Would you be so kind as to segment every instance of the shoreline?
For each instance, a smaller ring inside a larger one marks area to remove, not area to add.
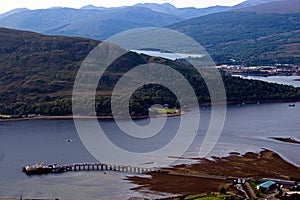
[[[115,118],[112,116],[75,116],[71,115],[61,116],[51,116],[44,115],[40,116],[34,117],[16,118],[2,119],[0,117],[0,123],[5,122],[28,121],[26,120],[40,120],[61,119],[66,119],[64,120],[71,119],[105,119],[109,120],[116,119],[122,119],[127,120],[125,119],[131,119],[127,117],[121,118]],[[247,101],[227,102],[221,102],[214,105],[233,105],[238,104],[236,105],[251,104],[262,104],[283,103],[300,102],[300,100],[264,100],[260,101]],[[190,111],[192,107],[193,108],[198,107],[196,106],[190,106],[189,108],[183,111],[177,112],[179,113],[168,114],[156,115],[152,115],[152,117],[174,117],[183,115]],[[199,108],[203,107],[207,107],[211,106],[211,102],[206,102],[208,103],[202,103],[198,104]],[[134,116],[130,118],[133,119],[146,119],[150,117],[148,116]]]
[[[248,152],[241,155],[234,153],[224,157],[212,157],[212,159],[200,158],[194,158],[198,163],[188,164],[182,164],[168,168],[162,169],[164,173],[148,173],[149,177],[129,176],[124,179],[138,186],[131,189],[137,191],[146,189],[155,192],[164,192],[172,194],[179,194],[183,195],[190,194],[198,194],[210,192],[218,192],[220,187],[226,187],[230,192],[233,188],[229,186],[227,181],[230,180],[239,178],[247,180],[256,180],[264,178],[268,178],[288,180],[292,177],[296,178],[300,178],[300,167],[296,166],[285,159],[277,153],[271,150],[263,149],[258,153]],[[199,185],[204,187],[199,187]]]
[[[52,120],[59,119],[63,120],[80,119],[105,119],[109,120],[118,119],[125,119],[123,120],[130,119],[145,119],[149,118],[149,116],[143,116],[127,118],[128,117],[120,118],[115,118],[112,116],[75,116],[71,115],[63,116],[48,116],[44,115],[42,116],[32,117],[16,118],[4,119],[0,119],[0,123],[3,122],[14,122],[18,121],[37,120]],[[153,115],[151,117],[174,117],[183,115],[187,113],[189,111],[182,111],[180,112],[171,114]]]

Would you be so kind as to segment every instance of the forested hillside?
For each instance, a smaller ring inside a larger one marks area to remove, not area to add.
[[[73,37],[66,37],[48,36],[34,33],[1,28],[0,31],[0,72],[0,114],[11,114],[20,115],[32,113],[47,115],[68,115],[72,114],[71,97],[75,77],[82,62],[88,54],[99,42],[95,40]],[[163,64],[170,66],[185,76],[194,88],[200,103],[209,103],[210,99],[206,86],[202,78],[194,69],[189,66],[172,61],[160,58],[151,57],[134,53],[127,53],[125,56],[117,60],[108,69],[100,81],[97,92],[96,103],[97,114],[102,116],[110,115],[110,96],[115,84],[123,74],[135,66],[151,62]],[[256,81],[245,80],[238,78],[227,76],[223,76],[224,81],[227,93],[228,102],[248,102],[281,101],[300,100],[300,89],[276,84],[272,84]],[[157,85],[147,85],[134,93],[134,100],[130,101],[131,105],[131,114],[139,116],[148,114],[148,108],[157,103],[162,104],[168,103],[171,106],[179,106],[174,94],[167,89]],[[172,83],[176,85],[176,80]]]
[[[174,24],[168,27],[186,34],[193,38],[203,45],[217,63],[222,64],[226,64],[263,65],[281,63],[300,64],[300,13],[285,14],[273,13],[238,12],[225,12],[192,19]]]

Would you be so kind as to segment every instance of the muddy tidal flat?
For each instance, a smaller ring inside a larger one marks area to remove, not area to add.
[[[132,182],[141,186],[133,189],[136,190],[145,190],[145,189],[158,192],[165,192],[175,194],[195,194],[211,192],[217,192],[222,187],[228,187],[231,182],[227,179],[238,178],[248,179],[252,178],[256,179],[263,178],[276,178],[288,180],[292,177],[300,178],[300,168],[293,165],[287,162],[276,153],[269,150],[264,150],[259,153],[255,153],[249,152],[243,155],[231,154],[226,157],[214,157],[211,159],[202,159],[204,158],[195,159],[200,162],[189,165],[179,165],[172,168],[165,169],[160,173],[149,173],[150,177],[141,177],[135,176],[126,178]]]

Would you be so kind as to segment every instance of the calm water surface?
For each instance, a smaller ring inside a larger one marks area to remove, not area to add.
[[[258,76],[244,76],[236,75],[239,77],[246,79],[254,80],[258,80],[267,82],[272,83],[276,83],[280,84],[289,85],[296,87],[300,87],[300,76],[270,76],[266,77]]]
[[[55,163],[69,164],[77,162],[98,162],[89,153],[82,144],[78,136],[72,120],[40,120],[36,121],[25,121],[0,123],[0,197],[14,197],[39,198],[82,199],[126,199],[130,197],[146,196],[151,198],[161,194],[135,192],[129,189],[137,186],[125,181],[126,174],[115,172],[71,172],[55,175],[27,176],[20,171],[24,165],[37,163],[46,160],[48,164]],[[300,166],[300,159],[299,155],[300,145],[280,142],[269,138],[274,136],[285,137],[293,137],[300,140],[300,103],[296,103],[296,107],[289,107],[287,103],[276,103],[272,104],[248,105],[240,106],[228,106],[225,126],[216,146],[210,154],[216,156],[226,155],[230,152],[235,151],[242,153],[249,151],[259,152],[263,147],[277,152],[287,160]],[[210,108],[201,108],[201,122],[196,139],[184,156],[189,157],[197,157],[210,117]],[[180,117],[168,118],[166,127],[162,130],[164,134],[151,143],[144,146],[145,149],[159,147],[167,141],[169,136],[176,132],[180,121]],[[109,130],[112,138],[124,146],[136,145],[129,141],[118,137],[119,129],[113,121],[106,120],[100,122],[104,129]],[[191,123],[197,112],[192,111],[181,117],[189,118]],[[137,121],[138,124],[148,124],[147,119]],[[193,130],[186,129],[186,134],[190,134]],[[166,159],[173,155],[170,151]],[[67,144],[66,139],[73,139]]]

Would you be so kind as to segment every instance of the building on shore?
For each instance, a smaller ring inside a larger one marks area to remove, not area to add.
[[[266,192],[274,189],[275,187],[276,189],[276,182],[274,181],[267,181],[262,183],[258,185],[257,184],[257,189],[263,192]]]

